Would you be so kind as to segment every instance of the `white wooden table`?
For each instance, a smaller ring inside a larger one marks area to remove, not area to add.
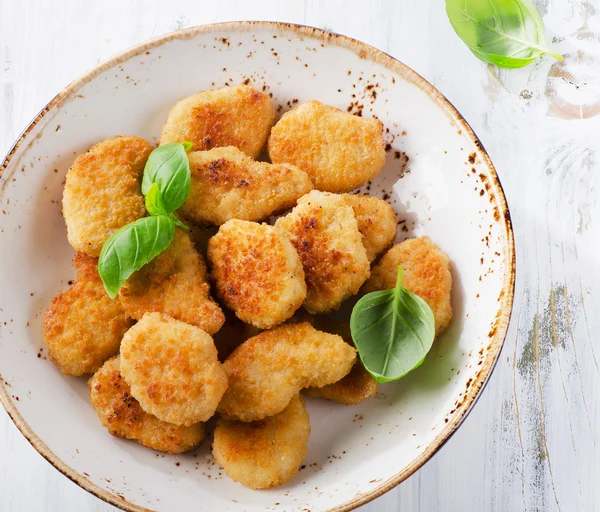
[[[562,69],[550,57],[519,71],[500,71],[477,60],[455,36],[447,20],[442,0],[289,0],[285,1],[109,0],[94,3],[78,0],[0,0],[0,153],[4,154],[27,123],[54,94],[79,74],[113,54],[150,37],[192,25],[233,20],[278,20],[318,26],[362,40],[404,61],[440,89],[472,125],[493,159],[509,199],[517,241],[517,284],[515,308],[508,337],[496,369],[479,402],[458,432],[427,465],[389,494],[362,508],[366,511],[600,511],[600,394],[600,342],[600,271],[597,266],[600,235],[600,69],[600,56],[600,0],[537,0],[549,38],[566,57]],[[33,450],[0,408],[0,511],[116,511],[66,479]]]

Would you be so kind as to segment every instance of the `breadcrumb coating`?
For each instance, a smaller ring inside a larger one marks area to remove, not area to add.
[[[313,187],[308,175],[296,167],[288,164],[272,164],[256,161],[234,147],[222,147],[208,151],[192,152],[188,154],[191,173],[191,187],[189,196],[179,212],[199,223],[220,225],[231,219],[238,219],[252,221],[260,221],[275,213],[287,210],[295,205],[298,198],[310,191]]]
[[[140,320],[146,312],[159,312],[200,328],[209,334],[213,334],[220,329],[224,321],[223,312],[210,296],[204,260],[196,250],[190,236],[180,229],[176,229],[175,239],[166,250],[149,263],[133,274],[124,284],[119,293],[119,300],[124,310],[134,319]]]
[[[286,233],[301,258],[307,282],[307,293],[304,306],[310,313],[323,313],[337,309],[345,299],[357,293],[370,274],[370,265],[354,213],[352,208],[342,195],[313,191],[299,199],[297,206],[287,215],[277,220],[276,227]]]
[[[351,194],[346,194],[344,197],[348,203],[352,206],[369,262],[373,262],[377,257],[391,247],[396,237],[397,231],[397,220],[395,212],[390,205],[383,200],[375,197]]]
[[[357,360],[349,374],[337,382],[321,387],[311,387],[306,390],[307,395],[312,397],[321,398],[336,402],[345,405],[355,405],[375,396],[377,394],[378,384],[364,368],[361,362]]]
[[[218,233],[209,241],[208,256],[212,269],[211,275],[214,281],[217,295],[242,320],[259,328],[268,329],[289,319],[302,304],[306,296],[306,284],[302,264],[296,250],[285,235],[273,226],[238,220],[231,220],[222,225]]]
[[[121,308],[118,301],[111,300],[107,295],[97,270],[97,259],[78,252],[74,260],[77,271],[77,280],[71,288],[55,296],[45,314],[43,328],[44,339],[50,360],[66,375],[77,376],[94,372],[108,359],[117,353],[123,336],[133,323],[132,319]]]
[[[356,116],[316,101],[309,101],[284,114],[271,131],[268,146],[270,159],[274,163],[285,163],[295,165],[307,173],[317,190],[332,192],[347,192],[358,187],[377,176],[385,164],[385,146],[382,123],[376,119]]]
[[[112,435],[133,440],[149,448],[171,454],[178,454],[191,450],[201,443],[205,434],[205,428],[204,423],[199,423],[189,426],[178,426],[161,421],[155,417],[143,411],[139,404],[131,394],[129,386],[122,377],[120,371],[120,357],[116,356],[105,363],[88,382],[91,403],[97,413],[102,424]]]
[[[307,453],[308,440],[311,429],[308,415],[302,396],[296,395],[282,412],[259,421],[249,423],[219,419],[214,433],[213,456],[231,479],[253,489],[266,489],[283,484],[296,474]]]
[[[210,335],[198,328],[158,313],[148,313],[124,335],[121,347],[121,374],[131,388],[131,393],[140,404],[143,410],[163,421],[177,425],[189,426],[199,422],[204,422],[212,417],[227,387],[227,378],[223,368],[217,357],[217,350]]]
[[[234,146],[253,158],[258,157],[266,143],[271,128],[275,119],[275,109],[268,95],[246,85],[225,88],[203,91],[181,100],[172,107],[161,133],[160,144],[188,141],[192,143],[194,151],[208,150],[217,147]]]
[[[95,145],[86,153],[79,156],[67,173],[63,197],[63,213],[66,223],[68,240],[75,250],[97,257],[105,241],[118,229],[146,215],[144,198],[141,192],[141,181],[145,164],[153,148],[147,141],[138,137],[114,137]]]
[[[223,364],[228,377],[229,386],[222,399],[218,409],[219,414],[227,419],[235,419],[243,421],[256,421],[281,412],[302,388],[314,386],[320,387],[340,380],[349,373],[356,359],[356,350],[338,336],[318,331],[306,322],[298,324],[285,324],[250,338],[236,349]]]

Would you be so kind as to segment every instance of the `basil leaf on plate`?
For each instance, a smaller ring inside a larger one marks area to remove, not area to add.
[[[191,147],[191,142],[172,143],[161,146],[152,151],[145,166],[142,183],[142,193],[147,196],[153,184],[157,185],[161,194],[166,213],[171,213],[182,205],[189,195],[191,177],[187,152]]]
[[[519,68],[527,65],[543,54],[548,54],[561,61],[563,57],[546,47],[543,23],[538,12],[529,0],[446,0],[446,12],[455,32],[479,59],[503,68]]]
[[[352,337],[364,367],[377,382],[387,382],[399,379],[420,365],[431,348],[435,335],[435,325],[433,313],[425,301],[402,286],[402,268],[398,266],[398,277],[395,289],[372,292],[361,298],[353,308],[350,323]]]
[[[166,215],[158,215],[142,218],[125,226],[113,234],[104,245],[101,251],[98,264],[98,270],[107,292],[111,299],[115,298],[120,288],[131,275],[153,259],[170,245],[174,238],[175,232],[175,224],[172,218]]]

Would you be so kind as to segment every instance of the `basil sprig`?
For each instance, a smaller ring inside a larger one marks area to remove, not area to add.
[[[446,0],[446,9],[448,17],[456,33],[476,56],[482,60],[503,68],[519,68],[527,65],[543,54],[548,54],[561,61],[562,56],[548,48],[545,43],[544,27],[539,14],[530,0]]]
[[[174,239],[176,227],[190,230],[172,213],[185,202],[189,194],[191,177],[187,152],[191,147],[190,142],[168,144],[159,147],[151,153],[145,166],[142,183],[142,192],[145,197],[145,205],[150,216],[142,218],[123,227],[114,233],[103,245],[98,262],[98,270],[108,295],[114,299],[122,286],[131,275],[168,248]]]
[[[398,276],[395,289],[372,292],[361,298],[353,308],[350,323],[352,337],[364,367],[376,381],[383,383],[399,379],[420,365],[431,348],[435,335],[435,323],[432,310],[425,301],[402,286],[402,268],[398,266]]]

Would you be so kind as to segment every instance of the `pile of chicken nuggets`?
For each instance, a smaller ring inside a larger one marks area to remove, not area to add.
[[[346,326],[336,334],[318,329],[325,317],[353,295],[396,287],[397,266],[403,266],[405,287],[422,297],[433,310],[438,336],[453,318],[450,300],[452,281],[448,256],[426,236],[394,245],[398,223],[393,209],[381,199],[348,193],[376,176],[385,164],[385,144],[380,120],[358,117],[312,100],[284,114],[278,122],[270,96],[245,85],[197,93],[178,102],[171,110],[160,137],[160,144],[188,141],[193,144],[189,157],[191,180],[190,196],[177,213],[193,229],[189,234],[179,228],[170,247],[129,278],[114,301],[106,294],[96,266],[102,245],[116,230],[146,215],[141,187],[144,166],[154,146],[137,136],[119,136],[99,143],[77,158],[67,174],[63,199],[63,211],[77,275],[74,285],[53,299],[44,319],[44,337],[51,361],[66,375],[94,374],[89,381],[90,399],[100,420],[112,435],[130,439],[150,448],[173,454],[195,449],[205,438],[205,423],[217,414],[212,453],[231,479],[258,490],[282,484],[295,475],[307,453],[310,424],[302,393],[351,406],[377,395],[377,383],[361,365]]]

